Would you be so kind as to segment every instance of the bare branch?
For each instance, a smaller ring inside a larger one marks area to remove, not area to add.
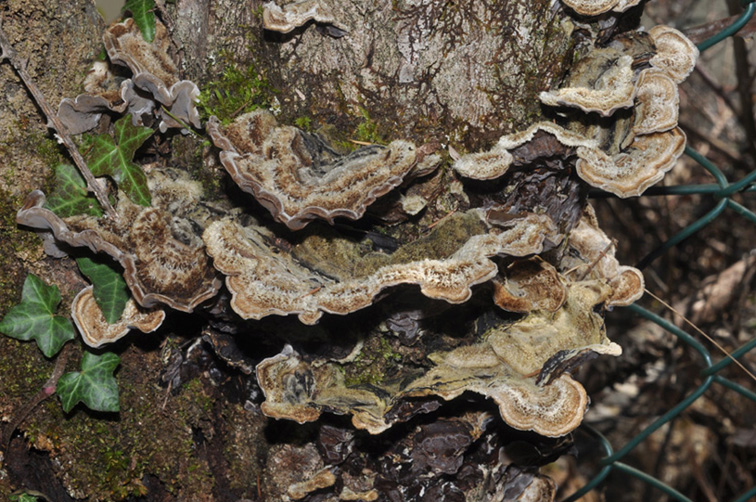
[[[48,119],[47,126],[53,128],[56,132],[58,137],[66,147],[82,175],[85,179],[89,190],[94,193],[101,206],[105,209],[108,216],[113,219],[117,219],[117,213],[109,202],[105,192],[89,169],[83,157],[55,112],[51,107],[36,84],[26,70],[26,65],[20,61],[15,50],[9,41],[2,27],[2,22],[0,19],[0,50],[1,48],[0,61],[7,58],[36,102]]]
[[[736,15],[730,17],[721,19],[694,27],[682,30],[686,37],[697,44],[717,34],[735,22],[740,16]],[[756,30],[756,16],[751,20],[738,32],[737,36],[744,37],[753,34]]]

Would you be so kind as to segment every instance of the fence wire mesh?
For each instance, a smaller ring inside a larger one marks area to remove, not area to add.
[[[722,371],[756,347],[756,339],[752,339],[730,353],[730,357],[717,355],[718,362],[701,342],[674,324],[642,306],[635,304],[627,308],[635,314],[658,325],[676,337],[680,343],[686,344],[700,355],[700,385],[674,406],[615,451],[609,440],[596,429],[586,424],[580,429],[589,435],[599,445],[605,456],[600,461],[601,468],[587,484],[567,498],[563,502],[576,501],[601,484],[612,471],[622,472],[636,478],[676,500],[692,502],[690,498],[663,481],[622,461],[632,451],[652,434],[678,417],[715,384],[735,392],[756,403],[756,393],[740,384],[721,375]],[[720,168],[697,151],[687,146],[686,154],[715,178],[716,183],[708,184],[653,187],[643,195],[668,196],[697,194],[710,196],[714,206],[706,214],[674,235],[642,259],[637,266],[642,269],[680,243],[703,229],[720,217],[730,211],[756,225],[756,214],[732,198],[736,194],[756,191],[756,169],[735,182],[730,182]],[[714,36],[697,45],[702,53],[741,30],[753,17],[756,10],[756,0],[741,1],[744,11],[732,24]],[[756,496],[756,485],[734,498],[732,502],[744,502]]]

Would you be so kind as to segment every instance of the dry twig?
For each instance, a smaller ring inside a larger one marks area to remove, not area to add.
[[[109,202],[105,192],[89,169],[83,157],[68,133],[65,127],[51,107],[36,84],[26,70],[26,63],[19,60],[17,53],[9,41],[2,27],[2,19],[0,19],[0,62],[7,58],[36,102],[48,119],[47,126],[55,130],[60,141],[64,144],[86,182],[89,190],[94,193],[98,201],[110,218],[117,219],[117,213]]]

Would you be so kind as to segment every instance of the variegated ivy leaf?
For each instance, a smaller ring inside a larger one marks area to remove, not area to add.
[[[59,217],[64,218],[76,215],[89,215],[99,217],[103,214],[95,197],[87,191],[86,182],[77,169],[70,165],[62,164],[55,168],[55,186],[53,192],[46,200],[45,207],[51,210]]]
[[[119,188],[124,191],[133,202],[145,206],[150,206],[151,200],[146,175],[138,164],[133,162],[134,155],[138,148],[155,132],[149,128],[132,125],[131,115],[127,115],[115,122],[115,139],[108,134],[98,135],[92,139],[92,147],[86,159],[90,169],[95,176],[110,176],[115,180]]]
[[[102,260],[97,260],[87,257],[75,259],[82,273],[89,279],[93,286],[93,295],[107,322],[111,324],[117,323],[121,317],[126,304],[130,296],[128,286],[121,274],[108,263]]]
[[[116,354],[107,352],[99,355],[88,352],[84,352],[81,363],[81,371],[64,374],[58,381],[56,391],[61,401],[62,406],[65,412],[69,412],[77,403],[82,402],[90,409],[98,411],[115,412],[119,411],[118,387],[113,372],[120,363],[120,358]]]
[[[0,332],[17,339],[27,341],[32,339],[36,341],[40,349],[46,357],[53,357],[67,341],[73,339],[75,335],[73,325],[68,318],[54,315],[61,298],[59,290],[55,285],[49,286],[33,274],[29,274],[26,278],[23,288],[21,302],[10,310],[0,323]]]
[[[150,44],[154,40],[156,27],[154,10],[155,6],[154,0],[127,0],[123,8],[123,12],[129,11],[141,32],[143,39]]]

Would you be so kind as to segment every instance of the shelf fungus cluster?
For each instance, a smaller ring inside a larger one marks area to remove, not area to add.
[[[159,307],[164,306],[184,312],[192,312],[198,305],[215,296],[221,287],[221,282],[206,253],[200,235],[202,227],[210,216],[209,210],[203,212],[199,197],[201,190],[198,183],[191,181],[185,173],[173,171],[156,171],[150,174],[149,184],[153,197],[153,207],[145,207],[134,204],[121,191],[117,206],[118,218],[114,220],[83,215],[61,218],[45,206],[46,196],[39,190],[32,192],[17,215],[17,221],[23,225],[44,231],[51,231],[58,243],[75,248],[87,248],[92,252],[106,254],[123,268],[123,275],[133,297],[118,324],[107,326],[90,294],[82,292],[73,304],[73,316],[87,343],[92,346],[110,343],[126,335],[131,326],[146,332],[154,331],[160,325],[165,314]]]
[[[554,121],[536,123],[527,130],[502,137],[494,148],[488,151],[464,156],[456,162],[454,167],[460,175],[474,179],[495,179],[505,174],[514,160],[510,152],[531,140],[536,132],[542,131],[551,135],[577,155],[576,172],[588,184],[622,197],[637,196],[656,183],[672,168],[684,150],[685,134],[677,127],[679,102],[677,85],[691,73],[699,51],[681,32],[666,26],[657,26],[646,32],[634,32],[618,35],[603,47],[592,46],[585,50],[559,88],[542,92],[538,98],[553,112]],[[598,7],[599,2],[580,2]],[[596,14],[587,8],[578,12]],[[566,2],[577,10],[579,6]]]
[[[619,355],[622,349],[606,337],[603,312],[638,301],[645,287],[641,272],[616,260],[614,243],[601,229],[587,197],[592,186],[623,197],[636,196],[661,179],[681,155],[686,137],[678,127],[678,86],[693,69],[698,51],[679,31],[660,25],[649,30],[615,33],[599,42],[578,42],[572,71],[539,95],[544,118],[521,131],[503,136],[489,150],[457,155],[447,163],[437,143],[419,145],[400,139],[343,153],[318,134],[281,123],[264,109],[241,115],[226,125],[212,116],[205,126],[226,172],[242,192],[218,201],[205,201],[201,186],[180,170],[154,167],[146,172],[151,205],[137,205],[111,183],[116,218],[55,215],[42,192],[32,192],[18,215],[18,223],[53,234],[58,246],[105,254],[121,268],[131,296],[120,322],[108,326],[89,288],[75,297],[73,317],[88,344],[95,347],[116,341],[133,328],[152,333],[163,323],[166,308],[193,313],[207,322],[206,339],[257,336],[268,358],[245,353],[247,374],[255,362],[264,415],[303,423],[317,420],[324,412],[350,416],[355,427],[376,435],[421,413],[432,413],[463,394],[483,396],[486,421],[474,426],[445,418],[442,430],[463,429],[458,450],[451,449],[447,461],[427,455],[421,460],[440,472],[453,473],[463,464],[462,451],[480,438],[494,408],[509,427],[553,438],[565,436],[581,424],[590,399],[571,371],[598,355]],[[198,87],[182,79],[167,52],[169,36],[158,21],[154,42],[146,43],[131,19],[107,29],[105,43],[110,61],[128,67],[131,78],[123,78],[99,64],[87,79],[86,94],[61,102],[60,114],[72,134],[96,127],[103,112],[131,112],[137,122],[165,127],[201,126],[194,104]],[[266,29],[287,32],[313,21],[347,35],[321,1],[305,0],[282,8],[267,2],[263,15]],[[562,0],[583,31],[597,35],[591,16],[617,16],[638,2],[618,0]],[[346,493],[374,493],[373,485],[349,484],[316,461],[310,478],[289,486],[288,499],[305,498],[308,493],[338,485]],[[410,436],[430,449],[441,448],[427,423]],[[544,480],[541,487],[553,496],[553,485]]]
[[[167,52],[170,42],[168,30],[157,20],[154,40],[150,43],[146,42],[133,19],[129,18],[122,23],[111,25],[105,32],[103,39],[110,63],[127,68],[132,74],[130,78],[122,77],[116,68],[111,68],[106,62],[95,62],[84,83],[85,92],[74,99],[64,97],[59,106],[58,116],[71,134],[80,134],[97,126],[104,112],[130,113],[135,125],[152,125],[154,119],[163,133],[169,128],[184,129],[190,125],[198,129],[201,125],[195,102],[199,96],[199,88],[192,81],[180,79],[178,68]]]

